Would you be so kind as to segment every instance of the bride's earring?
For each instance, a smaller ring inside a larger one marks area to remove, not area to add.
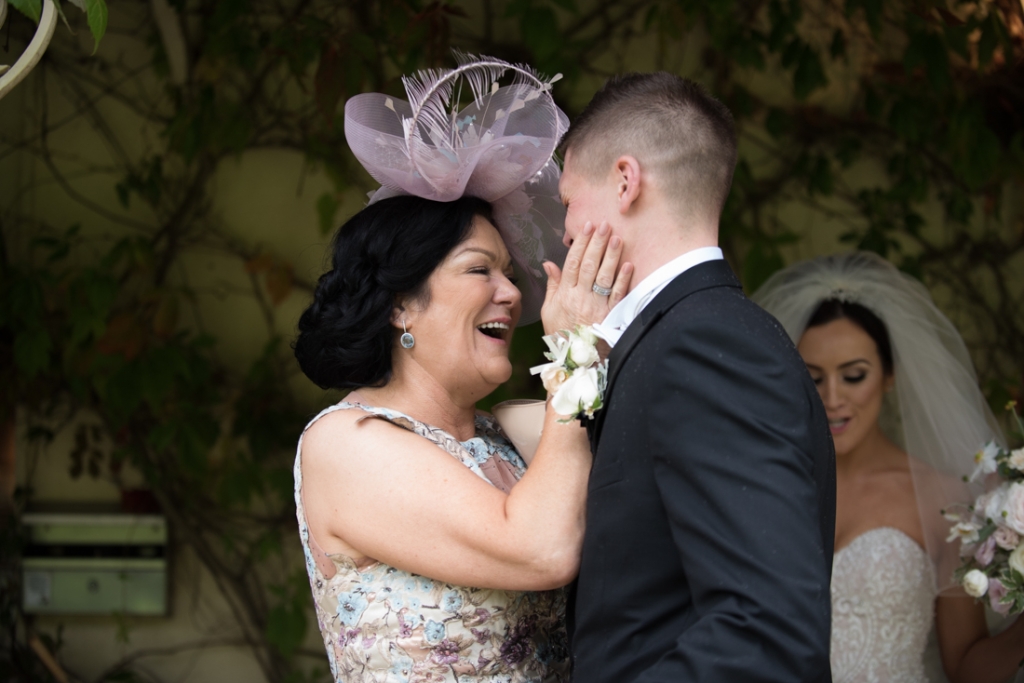
[[[405,322],[403,319],[403,333],[400,338],[400,343],[404,349],[412,349],[415,343],[415,340],[412,334],[407,331]]]

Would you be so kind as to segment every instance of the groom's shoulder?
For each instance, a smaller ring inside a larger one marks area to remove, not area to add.
[[[701,289],[671,302],[667,302],[663,315],[664,321],[676,325],[687,325],[696,326],[717,325],[734,328],[742,328],[750,333],[759,332],[774,334],[781,331],[781,327],[773,317],[762,308],[749,299],[737,282],[735,286],[729,284]]]
[[[685,346],[705,342],[724,352],[732,351],[758,355],[766,354],[788,363],[798,361],[793,343],[779,322],[766,311],[748,298],[738,286],[722,286],[703,289],[668,304],[650,331],[652,335],[670,343]]]

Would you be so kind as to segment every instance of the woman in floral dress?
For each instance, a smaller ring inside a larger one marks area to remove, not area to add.
[[[319,283],[314,302],[302,317],[296,351],[305,372],[323,386],[340,387],[357,380],[362,386],[313,420],[300,441],[295,470],[297,514],[320,626],[336,681],[568,681],[563,590],[576,573],[583,528],[583,508],[591,458],[585,432],[578,423],[563,424],[549,407],[540,444],[529,469],[491,417],[474,412],[474,403],[511,376],[507,347],[521,307],[519,292],[508,277],[509,257],[482,201],[469,198],[446,204],[399,196],[371,205],[342,228],[334,246],[335,266]],[[392,322],[388,290],[373,287],[382,269],[394,274],[418,268],[429,275],[419,287],[411,282]],[[358,344],[373,335],[390,338],[392,352],[371,375],[369,344]],[[413,233],[421,249],[411,257],[387,242]],[[449,244],[415,232],[425,227],[446,232]],[[412,349],[401,346],[402,329],[415,336]],[[430,272],[431,255],[441,263]],[[347,316],[360,307],[364,316]]]
[[[318,621],[336,682],[538,683],[568,681],[563,590],[577,573],[584,528],[584,506],[592,456],[586,433],[579,423],[563,423],[548,405],[543,437],[528,468],[492,417],[475,412],[475,403],[510,378],[509,346],[516,323],[538,321],[545,292],[543,260],[561,260],[565,209],[558,197],[559,173],[550,156],[569,123],[551,98],[551,84],[522,66],[459,54],[460,68],[404,79],[410,102],[371,92],[350,98],[345,105],[345,134],[355,156],[383,185],[371,202],[338,230],[332,247],[333,265],[318,281],[312,302],[300,318],[295,353],[304,374],[322,388],[350,390],[344,400],[315,417],[302,434],[295,462],[295,496],[300,532]],[[578,242],[573,258],[588,265],[579,274],[577,304],[599,318],[626,294],[630,269],[615,278],[622,244],[610,244],[605,231]],[[459,113],[445,114],[463,84],[474,93],[473,103]],[[513,84],[501,88],[497,79],[514,72]]]

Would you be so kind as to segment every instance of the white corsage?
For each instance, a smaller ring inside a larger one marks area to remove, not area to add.
[[[545,389],[552,394],[552,405],[558,415],[567,416],[559,422],[567,423],[583,416],[593,418],[595,412],[603,407],[603,397],[607,380],[607,361],[601,361],[597,348],[598,339],[590,326],[578,326],[572,331],[562,330],[561,332],[543,337],[549,349],[544,355],[552,362],[532,367],[531,374],[540,374]]]

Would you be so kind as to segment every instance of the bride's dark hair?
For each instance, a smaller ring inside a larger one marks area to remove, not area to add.
[[[337,232],[332,243],[332,266],[319,280],[311,303],[298,321],[299,334],[293,348],[301,369],[308,378],[322,388],[353,388],[384,385],[389,381],[392,369],[392,352],[397,331],[391,323],[393,307],[399,298],[425,299],[429,297],[426,285],[429,276],[454,248],[468,237],[475,215],[491,220],[491,206],[481,199],[467,197],[451,202],[437,202],[413,196],[399,196],[381,200],[365,208],[350,219]]]
[[[809,319],[806,329],[826,324],[841,319],[848,319],[864,330],[875,343],[886,375],[893,375],[894,365],[892,347],[888,331],[883,321],[869,309],[859,304],[844,301],[837,299],[827,299],[820,304]]]

